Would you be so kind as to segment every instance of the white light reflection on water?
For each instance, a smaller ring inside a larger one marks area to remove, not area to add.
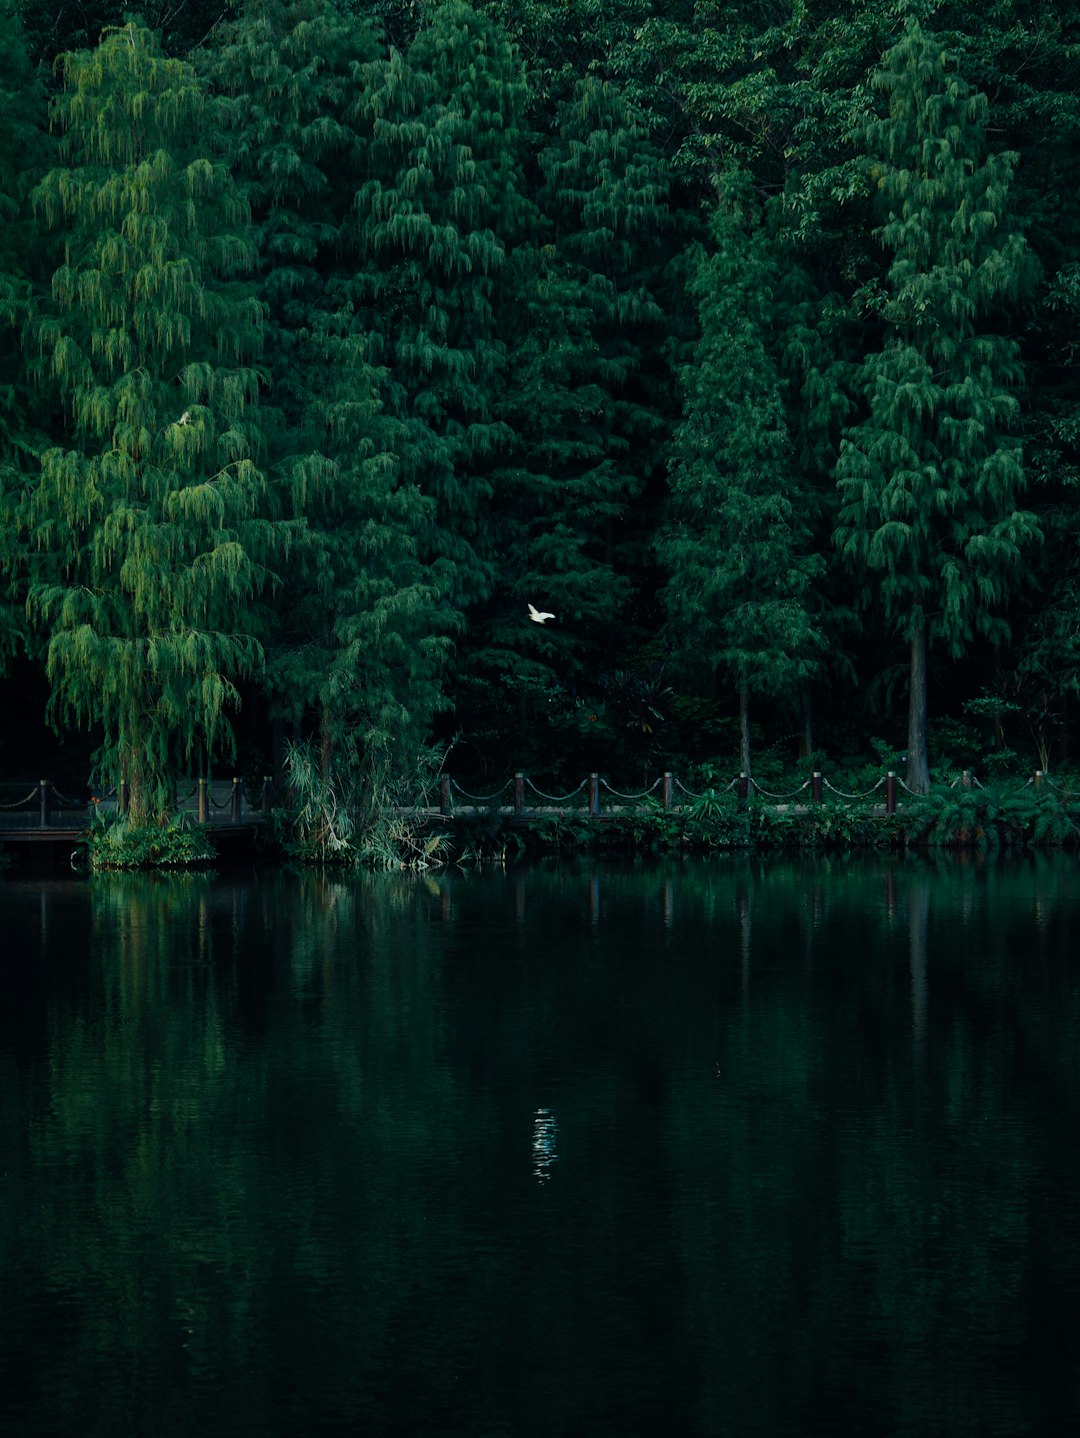
[[[532,1146],[533,1172],[539,1183],[546,1183],[551,1177],[551,1167],[558,1160],[557,1145],[558,1124],[553,1111],[548,1108],[537,1108],[534,1115]]]

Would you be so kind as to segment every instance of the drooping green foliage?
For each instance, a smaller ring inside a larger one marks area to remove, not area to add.
[[[698,255],[690,291],[697,301],[701,335],[683,375],[684,417],[673,442],[670,523],[660,543],[671,576],[666,602],[684,650],[684,665],[709,681],[718,673],[739,693],[742,720],[741,759],[744,772],[750,773],[749,703],[752,694],[793,701],[818,662],[822,642],[811,615],[811,588],[823,569],[821,558],[810,550],[809,503],[800,481],[784,405],[784,388],[769,346],[776,319],[772,298],[783,290],[782,268],[752,208],[735,185],[719,199],[713,224],[712,248]]]
[[[26,378],[22,336],[33,312],[38,265],[35,250],[37,242],[29,206],[29,192],[38,167],[44,164],[45,141],[42,127],[44,97],[27,60],[25,45],[16,7],[8,0],[0,2],[0,562],[7,577],[0,595],[0,661],[25,637],[19,592],[10,584],[18,569],[19,550],[12,517],[41,444],[40,422]]]
[[[500,327],[508,346],[507,390],[498,410],[514,437],[514,446],[494,475],[499,568],[491,602],[473,621],[483,638],[471,661],[471,676],[487,673],[498,689],[481,688],[484,704],[521,703],[530,694],[552,701],[628,647],[620,635],[631,605],[633,582],[628,544],[641,532],[633,522],[634,506],[658,462],[655,394],[664,323],[655,292],[660,249],[670,224],[665,166],[613,87],[588,78],[559,112],[558,129],[537,157],[543,178],[537,193],[536,239],[515,249],[499,297]],[[555,615],[555,623],[541,628],[527,618],[529,602]]]
[[[402,427],[403,475],[434,503],[435,523],[424,557],[447,560],[452,568],[454,602],[458,607],[483,598],[490,589],[495,563],[490,521],[491,471],[514,437],[495,411],[506,372],[506,345],[498,330],[495,305],[499,276],[526,220],[523,186],[525,84],[522,70],[503,31],[463,0],[445,0],[404,55],[394,49],[386,60],[364,70],[359,119],[371,126],[370,174],[356,196],[354,222],[359,263],[356,290],[357,310],[375,340],[373,360],[387,369],[385,405]]]
[[[121,76],[117,29],[58,69],[52,134],[14,22],[0,43],[0,419],[4,649],[25,645],[7,686],[53,655],[54,718],[88,720],[116,777],[118,715],[175,761],[212,747],[220,703],[239,698],[239,752],[262,766],[292,727],[322,760],[387,774],[426,738],[462,737],[452,762],[498,775],[513,765],[576,777],[593,766],[628,773],[700,761],[731,773],[753,717],[757,775],[819,748],[836,761],[903,751],[902,690],[912,691],[912,781],[990,746],[995,769],[1017,749],[1043,766],[1064,757],[1080,682],[1077,372],[1080,109],[1074,82],[1080,7],[1070,0],[1034,23],[1018,0],[977,13],[951,0],[747,5],[728,0],[492,0],[404,6],[393,0],[195,0],[176,13],[150,6],[147,80]],[[20,4],[32,64],[124,20],[112,0],[75,10],[64,0]],[[146,665],[102,649],[95,672],[73,658],[76,634],[176,646],[198,632],[205,657],[159,701]],[[793,629],[739,623],[779,593],[803,616]],[[715,500],[706,525],[692,511],[694,473]],[[718,198],[738,193],[744,213],[711,226]],[[274,513],[276,586],[260,582]],[[910,16],[924,26],[925,58],[912,58]],[[542,627],[526,618],[528,601],[558,617]],[[198,408],[216,384],[232,397]],[[21,739],[9,713],[0,744]],[[720,518],[743,542],[721,543]]]
[[[95,51],[67,55],[53,119],[61,133],[61,165],[45,177],[34,198],[43,220],[64,239],[64,262],[53,275],[51,303],[37,326],[36,344],[51,366],[65,421],[18,516],[31,549],[28,577],[28,613],[45,643],[57,717],[101,727],[101,768],[129,785],[134,818],[164,806],[173,764],[204,761],[229,738],[227,711],[236,698],[235,680],[259,664],[258,617],[273,533],[259,461],[261,441],[256,410],[261,308],[246,279],[254,258],[245,208],[227,171],[205,141],[205,93],[190,66],[164,57],[150,32],[133,23],[110,34]]]
[[[1023,550],[1038,534],[1032,514],[1018,508],[1024,484],[1016,389],[1021,377],[1017,344],[1006,335],[1008,305],[1018,299],[1028,265],[1023,237],[1009,222],[1008,193],[1015,158],[986,149],[987,99],[948,69],[938,39],[912,23],[886,57],[877,83],[889,101],[887,115],[869,120],[864,141],[886,215],[880,238],[893,256],[877,310],[882,345],[868,355],[858,377],[867,412],[841,445],[837,471],[841,502],[837,530],[837,546],[860,573],[865,602],[880,600],[887,621],[912,645],[909,784],[920,792],[928,786],[925,726],[927,643],[940,642],[956,657],[979,635],[1001,643],[1009,633],[1004,608],[1023,570]]]
[[[318,727],[325,768],[334,751],[347,766],[385,757],[424,738],[437,702],[447,620],[441,609],[443,571],[423,568],[419,556],[434,507],[403,474],[403,428],[381,405],[380,378],[369,361],[373,339],[356,318],[354,268],[358,263],[348,218],[370,154],[370,129],[355,129],[357,72],[379,60],[378,41],[364,25],[345,18],[323,0],[301,0],[294,4],[251,5],[206,63],[216,88],[233,167],[248,197],[259,258],[260,291],[266,307],[270,413],[268,468],[291,524],[290,551],[264,676],[277,714],[298,726],[311,715]]]

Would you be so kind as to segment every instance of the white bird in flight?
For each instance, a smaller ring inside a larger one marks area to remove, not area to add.
[[[534,622],[541,624],[545,623],[549,619],[555,618],[555,614],[548,612],[542,612],[537,610],[532,603],[528,603],[528,610],[529,618]]]

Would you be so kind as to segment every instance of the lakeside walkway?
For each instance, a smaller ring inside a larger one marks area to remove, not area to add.
[[[440,777],[438,803],[400,811],[435,822],[484,820],[523,825],[561,819],[603,824],[637,813],[688,813],[705,801],[719,802],[731,794],[741,803],[762,799],[779,813],[807,814],[834,795],[846,804],[858,803],[868,816],[884,818],[896,812],[902,780],[891,770],[862,794],[839,790],[817,771],[790,792],[774,794],[743,773],[722,787],[695,793],[684,787],[672,771],[666,771],[643,790],[631,793],[616,789],[596,771],[586,776],[574,790],[556,796],[540,789],[520,770],[490,794],[474,794],[448,775]],[[87,835],[97,815],[113,814],[126,803],[123,789],[70,795],[46,779],[0,783],[0,845],[21,847],[76,843]],[[275,807],[274,785],[269,777],[250,785],[235,776],[228,779],[197,779],[177,795],[174,812],[204,825],[211,837],[233,837],[253,834]]]

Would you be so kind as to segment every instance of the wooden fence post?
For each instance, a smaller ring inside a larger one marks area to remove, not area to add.
[[[1035,771],[1034,781],[1036,789],[1041,789],[1043,786],[1045,775],[1044,771],[1040,769]]]
[[[118,785],[117,792],[117,807],[119,816],[127,813],[129,802],[129,787],[126,778],[122,772]]]
[[[890,816],[895,814],[896,810],[897,796],[897,774],[893,771],[888,771],[886,778],[886,814]]]
[[[208,807],[207,782],[205,776],[200,776],[197,780],[197,816],[199,824],[206,824],[208,820]]]
[[[966,790],[970,790],[973,786],[973,774],[971,769],[963,769],[961,777],[961,787]]]
[[[814,771],[812,775],[811,787],[812,789],[812,802],[817,803],[823,802],[823,774],[819,771]]]
[[[591,817],[599,815],[600,811],[599,773],[590,773],[588,783],[588,811]]]
[[[672,808],[674,803],[674,777],[672,771],[665,771],[663,775],[662,784],[662,801],[664,810],[669,812]]]
[[[737,792],[738,802],[743,803],[747,802],[749,791],[749,777],[744,770],[739,776]]]
[[[525,776],[523,771],[517,771],[514,776],[514,812],[518,817],[524,813],[524,784]]]
[[[444,816],[449,816],[452,812],[452,804],[451,781],[448,775],[443,775],[440,779],[440,814]]]

